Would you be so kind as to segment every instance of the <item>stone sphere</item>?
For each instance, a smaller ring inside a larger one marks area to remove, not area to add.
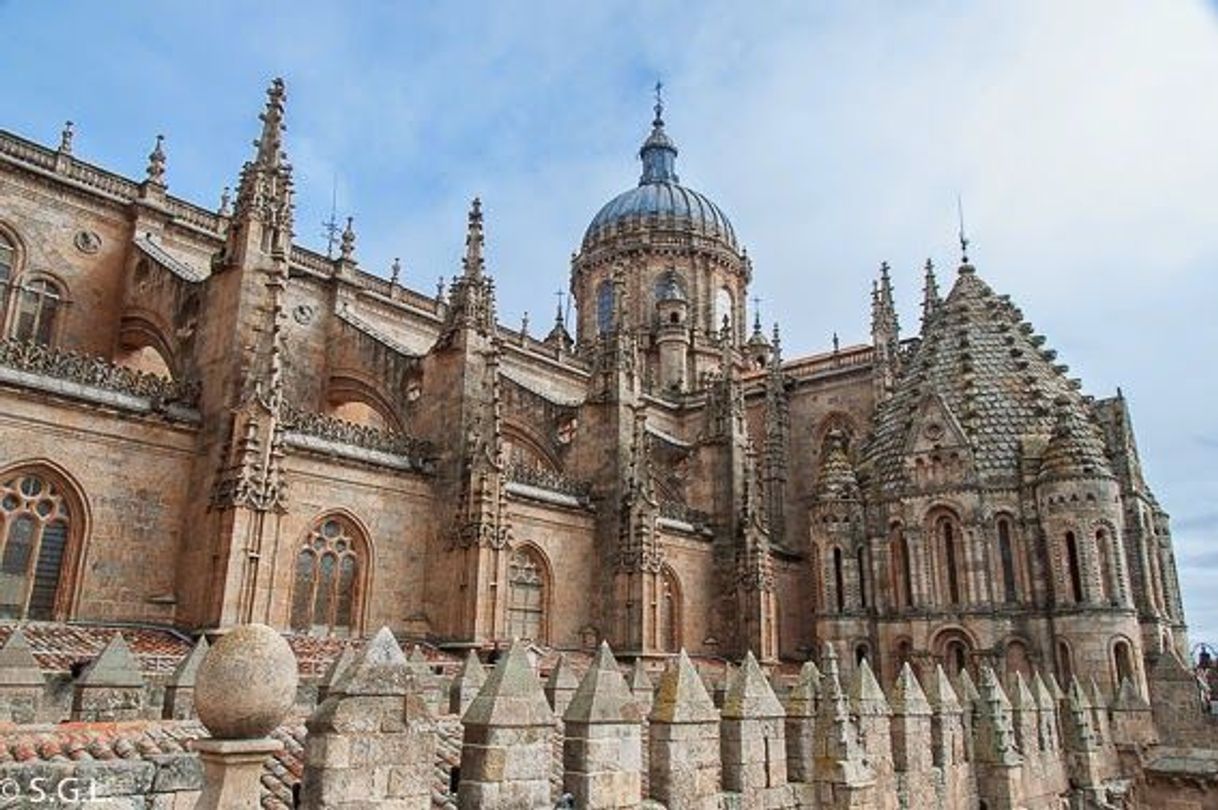
[[[216,739],[248,739],[265,737],[280,724],[294,704],[298,682],[297,661],[289,645],[279,633],[264,624],[249,624],[235,627],[211,647],[197,671],[194,696],[195,708],[200,720]]]

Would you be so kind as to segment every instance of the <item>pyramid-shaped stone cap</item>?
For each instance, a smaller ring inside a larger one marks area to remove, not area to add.
[[[971,703],[979,700],[981,696],[971,676],[966,668],[962,668],[959,673],[956,680],[956,690],[958,699],[962,705],[966,703]]]
[[[331,663],[319,684],[319,688],[331,691],[334,690],[355,659],[356,653],[353,646],[345,646],[341,652]]]
[[[892,697],[890,704],[892,713],[896,715],[911,716],[928,716],[932,714],[932,708],[909,662],[907,660],[902,666],[893,689]]]
[[[887,700],[866,658],[863,658],[856,669],[850,692],[851,705],[856,714],[874,716],[889,715],[891,711]]]
[[[1009,692],[1010,703],[1013,710],[1021,712],[1027,712],[1038,710],[1039,706],[1038,701],[1029,687],[1021,671],[1016,670],[1011,680],[1011,686]]]
[[[620,671],[607,642],[602,641],[589,669],[577,687],[569,705],[563,716],[564,723],[608,724],[641,723],[641,713],[636,701]]]
[[[20,627],[16,627],[0,649],[0,687],[41,687],[45,686],[45,678]]]
[[[1053,672],[1048,672],[1046,679],[1046,683],[1050,693],[1055,701],[1059,702],[1066,699],[1066,694],[1061,687]]]
[[[1090,694],[1092,708],[1107,709],[1109,701],[1092,675],[1089,680]]]
[[[500,658],[481,689],[470,705],[462,719],[465,726],[486,726],[523,728],[554,725],[555,718],[543,692],[542,685],[530,663],[527,647],[523,641],[515,640],[506,655]]]
[[[643,692],[652,693],[654,689],[654,685],[646,669],[642,658],[637,658],[634,663],[631,669],[628,680],[628,685],[632,692],[637,693]]]
[[[1010,712],[1011,703],[994,670],[987,665],[980,668],[981,683],[977,700],[980,705],[981,710],[993,714],[1002,711]]]
[[[1088,709],[1092,708],[1089,696],[1075,675],[1071,679],[1066,698],[1072,710],[1081,709]]]
[[[334,687],[334,692],[348,696],[391,696],[406,695],[409,691],[410,674],[407,659],[390,630],[383,626],[345,670]]]
[[[470,649],[454,679],[454,684],[466,688],[481,688],[486,682],[487,674],[475,651]]]
[[[546,682],[545,688],[549,690],[568,691],[574,690],[579,686],[580,682],[565,654],[560,654]]]
[[[167,685],[182,688],[194,688],[197,671],[210,647],[205,636],[201,635],[189,654],[179,663]]]
[[[1129,677],[1122,677],[1112,708],[1115,711],[1145,711],[1150,709],[1149,703],[1144,699],[1133,682]]]
[[[820,685],[823,676],[814,662],[809,660],[802,665],[798,678],[786,696],[786,708],[788,715],[795,717],[810,717],[815,716]]]
[[[406,660],[412,667],[421,668],[426,668],[430,672],[430,663],[423,651],[421,645],[415,644]]]
[[[650,716],[652,722],[675,724],[688,724],[718,722],[719,713],[686,652],[683,648],[676,658],[670,662],[660,679]]]
[[[941,665],[936,665],[935,671],[929,680],[926,689],[926,697],[934,712],[942,714],[958,714],[962,712],[962,706],[949,678]]]
[[[1032,689],[1035,696],[1038,710],[1049,712],[1054,711],[1056,707],[1056,701],[1052,691],[1038,670],[1033,676]]]
[[[144,680],[139,666],[129,649],[121,633],[115,633],[102,651],[85,669],[78,681],[79,685],[93,687],[136,688],[144,686]]]
[[[732,679],[725,696],[721,716],[725,719],[758,719],[780,717],[784,716],[784,710],[753,654],[750,649],[746,654],[739,670]]]

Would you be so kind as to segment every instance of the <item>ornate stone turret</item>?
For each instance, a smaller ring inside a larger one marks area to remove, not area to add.
[[[899,323],[897,318],[888,262],[881,262],[879,280],[873,284],[872,297],[871,330],[874,353],[873,368],[873,383],[875,391],[875,401],[880,402],[887,398],[894,388],[900,369]]]

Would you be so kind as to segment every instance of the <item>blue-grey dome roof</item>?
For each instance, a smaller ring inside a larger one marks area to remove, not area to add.
[[[584,236],[585,246],[603,230],[633,217],[654,218],[667,225],[688,228],[701,235],[719,238],[734,250],[738,248],[734,230],[728,218],[718,206],[703,194],[680,184],[675,171],[676,146],[665,132],[661,106],[658,102],[652,130],[638,153],[644,168],[638,186],[620,194],[604,205],[591,221]]]

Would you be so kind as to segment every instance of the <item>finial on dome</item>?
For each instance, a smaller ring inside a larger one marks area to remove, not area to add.
[[[639,155],[643,163],[643,173],[640,179],[640,186],[652,183],[677,183],[678,179],[674,168],[677,149],[666,133],[664,127],[663,113],[662,82],[657,81],[655,88],[655,103],[654,108],[655,116],[652,123],[652,131],[642,145]]]

